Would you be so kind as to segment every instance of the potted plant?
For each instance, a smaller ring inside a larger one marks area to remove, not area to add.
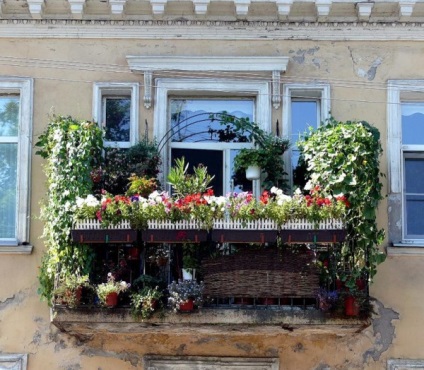
[[[115,281],[115,278],[112,273],[108,273],[107,283],[102,283],[97,285],[96,290],[97,295],[101,304],[107,307],[112,308],[117,306],[118,302],[118,297],[119,293],[126,291],[130,286],[130,284],[123,281]]]
[[[236,174],[241,171],[246,171],[246,178],[253,180],[260,178],[260,173],[262,172],[266,174],[263,185],[265,188],[269,189],[271,185],[285,186],[284,173],[284,164],[282,156],[289,146],[289,141],[269,133],[263,132],[257,138],[255,148],[244,148],[239,151],[234,160],[234,168]]]
[[[336,303],[337,303],[339,296],[338,292],[333,290],[329,290],[322,288],[321,287],[317,294],[317,301],[319,309],[323,311],[329,311],[334,308]]]
[[[147,319],[151,317],[155,310],[157,310],[160,304],[160,301],[163,296],[163,294],[159,287],[157,286],[153,288],[145,286],[142,290],[131,295],[131,307],[132,315],[136,318]]]
[[[203,282],[198,283],[196,280],[180,280],[177,282],[172,282],[168,287],[169,294],[168,303],[169,307],[179,312],[189,312],[193,311],[195,307],[201,306],[203,302],[203,294],[204,286]]]
[[[56,303],[65,304],[71,308],[75,307],[79,305],[82,297],[83,288],[89,286],[89,280],[88,275],[81,276],[77,275],[71,275],[60,279],[58,286],[54,291],[54,294]]]

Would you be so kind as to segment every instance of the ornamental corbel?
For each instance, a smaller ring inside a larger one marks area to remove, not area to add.
[[[281,87],[280,81],[281,73],[279,70],[275,70],[273,71],[272,72],[272,103],[274,108],[277,109],[280,107],[281,100],[281,96],[280,85]]]
[[[152,104],[152,79],[153,73],[151,70],[147,70],[145,71],[144,72],[144,97],[143,99],[145,108],[147,109],[151,108]]]

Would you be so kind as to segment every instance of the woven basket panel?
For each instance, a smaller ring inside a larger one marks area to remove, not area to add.
[[[205,294],[214,297],[232,297],[279,298],[287,296],[294,297],[315,297],[319,286],[319,277],[318,270],[312,262],[314,256],[305,248],[294,251],[290,249],[280,250],[273,248],[260,250],[243,250],[236,254],[229,256],[223,256],[213,259],[205,259],[202,264],[204,274]]]

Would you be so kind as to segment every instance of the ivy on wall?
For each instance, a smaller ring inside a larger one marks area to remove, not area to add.
[[[379,250],[379,245],[384,241],[384,230],[378,229],[376,220],[378,203],[381,199],[382,184],[380,179],[383,175],[379,169],[379,161],[382,151],[379,131],[368,123],[355,121],[339,122],[332,117],[316,130],[311,130],[298,145],[302,152],[312,184],[320,186],[323,191],[329,194],[343,194],[347,196],[350,204],[346,217],[346,224],[348,231],[348,240],[341,249],[342,259],[349,269],[348,276],[339,276],[346,282],[348,287],[353,289],[357,278],[366,274],[371,280],[376,272],[377,265],[385,260],[385,254]]]
[[[47,191],[46,196],[41,205],[41,218],[44,222],[43,238],[45,239],[46,251],[43,257],[39,273],[39,294],[49,302],[51,302],[55,278],[59,272],[65,276],[80,274],[86,274],[90,268],[92,256],[91,250],[86,246],[75,246],[70,239],[70,230],[72,225],[76,196],[84,197],[92,192],[92,182],[90,174],[95,166],[94,159],[100,158],[103,144],[103,133],[96,123],[76,120],[70,117],[54,116],[50,121],[45,131],[40,137],[36,145],[40,149],[35,153],[46,159],[44,169],[47,179]]]

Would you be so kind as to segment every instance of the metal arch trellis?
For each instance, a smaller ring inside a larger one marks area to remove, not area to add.
[[[164,135],[158,143],[158,149],[160,153],[163,150],[166,144],[177,134],[188,127],[199,123],[218,120],[222,123],[222,122],[226,122],[222,117],[227,117],[230,119],[238,119],[239,117],[222,112],[217,113],[209,112],[201,112],[203,113],[196,114],[186,118],[179,122],[178,128],[172,127],[167,130]],[[207,133],[211,134],[211,141],[220,141],[212,139],[212,135],[217,132],[215,132],[210,127],[208,131],[204,131],[196,132],[183,138],[188,138],[200,134]],[[208,114],[208,119],[198,119],[191,122],[192,119],[198,117],[204,116]],[[245,142],[250,142],[247,137]],[[246,129],[247,133],[250,131]]]

